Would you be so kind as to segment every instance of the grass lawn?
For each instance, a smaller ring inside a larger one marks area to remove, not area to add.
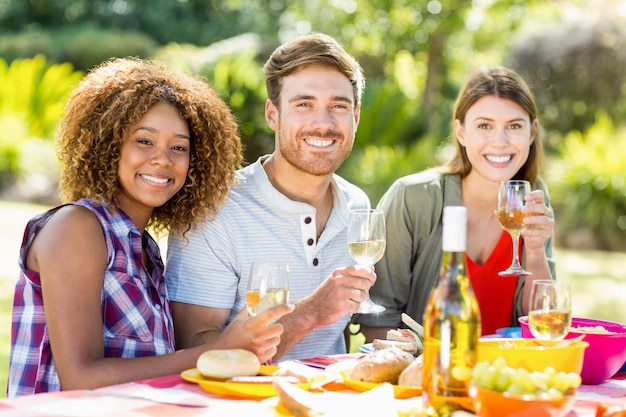
[[[626,262],[626,253],[591,251],[574,251],[557,248],[557,277],[561,280],[566,280],[572,282],[574,316],[611,320],[626,323],[626,280],[623,273]],[[36,213],[43,211],[46,207],[4,202],[0,201],[0,229],[2,236],[0,243],[0,397],[5,397],[10,341],[10,333],[12,294],[14,283],[18,273],[16,262],[24,226],[29,218]],[[361,336],[356,336],[352,342],[353,350],[358,350],[358,346],[364,342]]]

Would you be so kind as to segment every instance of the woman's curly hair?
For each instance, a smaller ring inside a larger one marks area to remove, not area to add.
[[[116,208],[121,188],[118,176],[121,146],[129,128],[139,121],[153,105],[164,102],[175,106],[189,127],[191,139],[189,171],[184,185],[168,202],[154,210],[148,226],[158,232],[165,229],[172,233],[182,235],[193,226],[215,216],[235,179],[235,172],[242,163],[241,143],[237,121],[228,106],[207,82],[190,75],[174,72],[155,62],[131,58],[121,58],[108,61],[93,70],[82,80],[69,98],[58,136],[58,153],[61,163],[60,193],[62,201],[69,202],[88,197]]]

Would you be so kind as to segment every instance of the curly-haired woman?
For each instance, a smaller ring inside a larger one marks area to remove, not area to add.
[[[207,83],[192,76],[173,72],[156,63],[130,58],[112,60],[91,71],[78,86],[69,99],[59,135],[59,155],[62,167],[60,187],[63,204],[32,219],[26,227],[19,260],[21,269],[14,300],[8,396],[16,396],[48,391],[90,388],[177,373],[195,366],[199,354],[211,348],[246,348],[256,353],[261,361],[269,360],[262,355],[278,344],[282,330],[280,324],[267,324],[292,310],[289,306],[280,306],[250,319],[243,311],[215,343],[176,351],[170,305],[167,296],[159,247],[146,228],[181,235],[218,212],[241,161],[241,147],[236,120],[225,103]]]

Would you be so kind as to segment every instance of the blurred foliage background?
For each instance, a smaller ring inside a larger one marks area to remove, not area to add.
[[[478,66],[507,65],[523,75],[537,96],[548,158],[546,175],[557,217],[557,245],[562,247],[626,251],[626,88],[626,0],[412,0],[0,0],[0,198],[51,204],[57,203],[56,180],[57,165],[52,138],[68,92],[90,68],[113,56],[134,56],[159,59],[171,67],[205,76],[230,104],[240,121],[247,162],[273,149],[273,137],[264,120],[265,89],[261,67],[273,49],[281,42],[311,31],[324,32],[337,38],[364,66],[367,82],[355,148],[339,173],[367,191],[374,205],[395,178],[439,164],[446,156],[452,106],[461,83]]]

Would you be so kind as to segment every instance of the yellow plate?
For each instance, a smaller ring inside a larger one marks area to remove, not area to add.
[[[278,395],[276,391],[271,383],[240,383],[226,382],[223,380],[211,378],[204,376],[195,368],[186,370],[181,373],[181,377],[185,380],[199,385],[207,392],[220,395],[246,398],[251,399],[262,399]],[[262,365],[258,375],[272,375],[279,368],[276,366],[268,366]],[[303,389],[308,390],[310,384],[306,383],[301,383],[296,385]]]
[[[383,383],[377,383],[353,380],[349,378],[352,370],[348,370],[340,371],[341,377],[342,375],[344,385],[357,391],[362,392],[370,390],[382,384]],[[398,399],[403,399],[415,397],[421,395],[422,391],[421,387],[393,385],[394,397]]]

